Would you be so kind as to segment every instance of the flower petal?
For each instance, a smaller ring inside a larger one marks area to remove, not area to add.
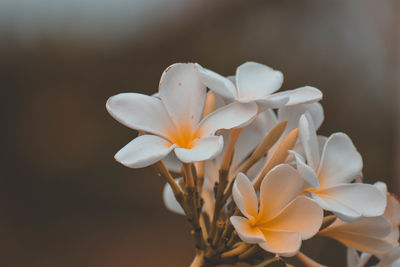
[[[348,136],[343,133],[335,133],[330,136],[325,144],[321,158],[321,162],[317,174],[319,178],[321,187],[325,187],[350,182],[361,172],[363,165],[361,156]]]
[[[163,72],[160,82],[159,93],[161,99],[170,115],[178,126],[190,126],[194,127],[200,121],[202,114],[206,97],[206,87],[201,82],[197,70],[198,67],[192,63],[178,63],[170,66]]]
[[[182,162],[176,157],[175,153],[169,153],[163,160],[168,169],[173,172],[180,173],[182,170]]]
[[[331,187],[321,189],[314,191],[317,195],[327,203],[330,211],[337,213],[338,217],[348,220],[356,219],[361,216],[379,216],[383,214],[386,206],[386,197],[382,192],[372,185],[359,183],[355,183],[351,184],[343,184]],[[350,211],[355,211],[357,214]],[[348,218],[341,217],[342,215]],[[327,206],[323,207],[327,209]]]
[[[287,231],[296,232],[300,233],[303,240],[308,239],[315,235],[317,233],[321,226],[323,218],[323,211],[318,204],[314,201],[304,196],[299,196],[291,202],[274,218],[266,223],[265,226],[269,229],[283,230]]]
[[[261,184],[260,189],[260,208],[259,217],[260,223],[268,220],[272,218],[277,214],[291,201],[295,198],[304,184],[303,180],[298,172],[292,167],[286,164],[282,164],[275,167],[266,175]]]
[[[206,160],[211,159],[215,157],[222,151],[223,147],[223,140],[222,136],[210,136],[196,139],[193,143],[193,148],[189,149],[183,148],[175,148],[175,153],[178,159],[186,163]]]
[[[286,106],[290,106],[294,105],[301,104],[309,103],[318,101],[322,99],[322,93],[319,89],[309,86],[305,86],[300,88],[292,90],[283,91],[276,94],[274,95],[284,96],[288,96],[289,100],[286,104]]]
[[[235,179],[232,191],[232,195],[235,202],[237,206],[244,216],[245,215],[249,220],[257,217],[258,209],[258,205],[257,196],[253,186],[249,179],[243,173],[239,173]]]
[[[289,152],[295,156],[297,169],[298,171],[306,182],[312,187],[315,188],[319,188],[319,183],[318,178],[315,172],[311,167],[306,164],[305,163],[303,158],[301,155],[294,151],[291,151]]]
[[[262,99],[276,91],[280,88],[283,82],[283,74],[279,71],[273,69],[267,66],[258,63],[252,62],[246,62],[238,67],[236,73],[236,86],[237,84],[239,98],[257,98]]]
[[[176,146],[162,138],[154,135],[141,135],[143,136],[138,136],[116,153],[115,158],[117,161],[126,166],[132,168],[140,168],[148,166],[155,163],[160,160],[166,157]]]
[[[308,112],[311,116],[313,122],[316,129],[320,127],[324,119],[324,114],[323,109],[321,104],[316,102],[317,103],[303,104],[296,105],[290,106],[285,106],[281,107],[278,111],[278,115],[279,121],[287,121],[287,126],[285,132],[286,134],[298,127],[301,115]]]
[[[126,126],[136,130],[143,131],[167,137],[168,132],[174,130],[174,124],[168,115],[162,102],[158,98],[136,93],[122,93],[117,95],[116,95],[109,98],[106,104],[106,108],[113,118]]]
[[[229,129],[246,125],[256,116],[257,112],[257,105],[254,103],[243,103],[235,102],[218,109],[206,117],[200,122],[199,129],[202,135],[213,135],[217,130],[224,129]]]
[[[310,115],[308,113],[301,115],[299,122],[299,136],[304,148],[308,165],[315,170],[317,170],[319,165],[320,159],[320,155],[318,141],[316,133],[316,130]]]
[[[392,249],[390,252],[384,255],[381,258],[379,262],[380,263],[375,266],[378,267],[396,267],[400,266],[400,247],[399,247]]]
[[[233,168],[238,167],[238,164],[243,163],[243,162],[264,138],[271,129],[275,126],[277,122],[276,117],[274,113],[271,109],[269,109],[257,115],[255,119],[248,126],[244,127],[236,143],[235,148],[234,156],[232,164]]]
[[[244,242],[249,243],[256,243],[265,242],[265,239],[263,234],[258,227],[252,227],[247,219],[243,217],[239,216],[233,216],[229,218],[231,222],[239,236]]]
[[[332,238],[348,246],[360,251],[375,254],[385,253],[391,249],[394,246],[381,238],[390,233],[391,227],[390,222],[382,216],[379,217],[363,218],[353,222],[344,222],[338,219],[330,226],[318,234]]]
[[[237,95],[236,90],[236,88],[234,84],[231,80],[220,75],[210,70],[204,68],[199,65],[196,66],[198,66],[198,70],[201,82],[209,88],[209,89],[222,96],[231,99],[235,99]]]
[[[346,258],[347,260],[347,267],[358,267],[359,261],[360,263],[360,258],[356,250],[352,248],[347,248]]]
[[[295,255],[299,251],[302,241],[301,236],[298,232],[281,231],[265,229],[261,228],[266,240],[264,243],[259,243],[259,246],[263,249],[269,252],[283,256],[289,257]]]
[[[164,203],[168,210],[181,215],[185,215],[184,211],[176,199],[172,190],[172,189],[168,182],[164,187],[163,192],[163,199]],[[184,178],[176,178],[178,179],[174,179],[179,187],[179,181],[183,179]]]

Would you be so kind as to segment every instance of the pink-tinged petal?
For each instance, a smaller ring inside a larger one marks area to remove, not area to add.
[[[275,167],[266,175],[261,184],[260,189],[260,204],[259,221],[262,222],[266,221],[272,218],[277,214],[290,202],[297,196],[304,183],[299,173],[292,167],[286,164],[282,164]]]
[[[295,157],[297,169],[298,171],[306,182],[308,183],[309,187],[315,188],[319,188],[319,183],[318,178],[314,170],[304,162],[304,160],[301,155],[294,151],[290,151],[290,153],[294,155]]]
[[[362,218],[354,222],[346,223],[338,219],[330,226],[318,234],[332,238],[340,242],[349,247],[351,247],[359,251],[375,254],[380,254],[389,251],[393,248],[393,245],[381,238],[390,232],[391,226],[389,221],[381,215],[380,217]]]
[[[388,194],[387,199],[387,204],[384,215],[387,218],[391,221],[393,229],[394,228],[398,228],[400,224],[400,203],[399,199],[396,195],[392,194]]]
[[[372,185],[359,183],[355,183],[351,184],[343,184],[331,187],[326,188],[322,188],[314,192],[321,198],[326,201],[328,200],[336,202],[353,210],[360,214],[362,216],[372,217],[373,216],[381,216],[384,212],[386,205],[386,196],[380,191]],[[360,216],[353,217],[352,213],[347,213],[345,209],[337,209],[337,206],[336,209],[331,209],[331,211],[336,213],[342,214],[349,217],[352,217],[355,219]]]
[[[397,248],[393,248],[392,250],[385,254],[381,257],[379,263],[375,266],[378,267],[399,267],[400,265],[400,247],[395,247]]]
[[[309,103],[316,102],[322,99],[322,93],[319,89],[309,86],[305,86],[300,88],[292,90],[289,90],[277,93],[276,95],[282,96],[286,96],[290,99],[289,100],[286,104],[286,106],[291,106],[299,104],[304,104]]]
[[[244,242],[253,244],[262,242],[266,242],[263,234],[258,227],[253,227],[246,218],[239,216],[233,216],[229,218],[231,222],[239,236]]]
[[[296,232],[282,231],[265,229],[261,228],[266,240],[264,243],[259,243],[259,246],[263,249],[269,252],[282,256],[289,257],[295,255],[299,250],[301,246],[302,240],[300,234]]]
[[[154,135],[141,135],[143,136],[138,136],[116,153],[115,158],[117,161],[126,166],[132,168],[139,168],[146,167],[159,161],[166,157],[176,146],[162,138]]]
[[[257,217],[258,209],[258,205],[257,196],[253,186],[249,179],[243,173],[239,173],[235,179],[232,191],[232,195],[235,202],[237,206],[244,216],[245,215],[248,219],[253,219]]]
[[[208,160],[205,162],[204,175],[204,188],[208,190],[213,191],[215,183],[219,180],[219,170],[220,162],[217,160],[221,157],[217,157],[217,158],[212,160]]]
[[[178,159],[186,163],[201,161],[211,159],[215,157],[222,151],[223,147],[223,140],[222,136],[208,136],[210,137],[205,137],[197,139],[193,142],[192,147],[194,147],[190,149],[184,148],[175,148],[175,153]]]
[[[319,146],[315,127],[312,120],[310,115],[307,113],[301,116],[299,122],[299,138],[303,145],[306,156],[307,162],[308,165],[315,170],[317,170],[320,162],[320,157]]]
[[[236,83],[238,90],[239,98],[248,98],[253,97],[257,98],[262,99],[276,91],[280,88],[283,82],[283,74],[279,71],[273,69],[267,66],[258,63],[252,62],[246,62],[238,67],[236,73]]]
[[[199,65],[196,66],[198,66],[198,70],[201,82],[211,90],[220,95],[229,99],[234,99],[237,97],[236,88],[234,84],[231,80],[220,75],[210,70],[204,68]]]
[[[200,123],[199,127],[199,131],[203,136],[208,135],[213,135],[217,130],[224,129],[229,129],[244,126],[249,123],[253,120],[257,113],[257,105],[254,103],[243,103],[235,102],[218,109],[203,119]]]
[[[244,127],[236,143],[235,148],[234,156],[232,164],[233,167],[236,167],[246,159],[250,154],[264,138],[271,129],[275,126],[277,122],[275,114],[272,110],[269,109],[257,115],[255,119],[248,126]]]
[[[170,115],[178,126],[182,126],[186,127],[190,126],[194,127],[200,121],[202,114],[206,97],[206,87],[201,82],[198,73],[196,64],[190,63],[178,63],[170,66],[163,72],[160,82],[159,93],[161,99]]]
[[[180,215],[184,215],[185,214],[184,211],[176,199],[172,190],[171,186],[167,183],[164,187],[163,192],[163,199],[164,203],[168,210],[169,210]],[[181,178],[174,179],[179,187],[179,181],[183,179]]]
[[[399,228],[397,227],[392,229],[390,233],[390,234],[385,237],[385,241],[389,242],[390,243],[394,246],[399,246]]]
[[[291,202],[277,215],[271,220],[264,224],[268,229],[281,230],[300,233],[303,240],[308,239],[315,235],[317,233],[321,226],[323,218],[323,211],[319,205],[314,201],[308,198],[303,196],[299,196]]]
[[[214,202],[215,202],[212,191],[206,190],[203,189],[202,194],[202,199],[204,200],[203,211],[207,214],[211,221],[213,220],[214,208]]]
[[[325,187],[350,182],[356,178],[362,170],[363,164],[361,156],[348,136],[343,133],[335,133],[329,137],[324,147],[319,168],[317,174],[320,181],[321,187]]]
[[[311,116],[313,122],[316,129],[320,127],[324,119],[324,114],[323,109],[321,104],[316,102],[316,103],[305,104],[301,104],[292,106],[284,106],[278,110],[278,115],[279,121],[288,121],[285,133],[288,133],[298,127],[301,115],[308,112]]]
[[[164,106],[160,99],[154,97],[136,93],[123,93],[116,95],[109,98],[106,104],[106,108],[113,118],[126,126],[136,130],[147,132],[167,137],[169,132],[174,131],[174,124],[168,115]]]

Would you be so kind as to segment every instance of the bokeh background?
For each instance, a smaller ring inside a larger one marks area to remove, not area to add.
[[[0,179],[0,266],[21,267],[75,267],[188,266],[193,256],[193,245],[186,220],[164,209],[161,197],[163,182],[151,168],[134,170],[123,167],[112,160],[115,152],[135,137],[136,133],[113,120],[104,109],[108,97],[121,92],[134,91],[148,94],[155,93],[162,70],[172,63],[194,61],[225,75],[233,74],[236,66],[248,60],[260,62],[282,71],[285,76],[284,90],[311,85],[323,90],[326,121],[319,133],[327,135],[340,130],[348,133],[362,154],[365,162],[364,173],[367,181],[385,180],[393,192],[400,193],[400,67],[400,2],[395,0],[342,0],[330,1],[312,0],[220,1],[138,0],[0,0],[0,78],[2,118],[2,165]],[[317,242],[317,246],[305,241],[305,251],[329,266],[344,266],[344,248],[334,242]]]

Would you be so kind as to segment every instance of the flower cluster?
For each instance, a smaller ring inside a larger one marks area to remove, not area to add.
[[[167,209],[187,217],[193,228],[192,233],[196,246],[196,256],[191,266],[213,266],[221,264],[238,262],[259,263],[263,266],[295,256],[307,266],[322,266],[300,252],[302,241],[319,235],[335,239],[348,247],[348,266],[364,266],[372,258],[379,259],[379,266],[400,266],[399,234],[400,214],[400,202],[394,195],[389,193],[384,183],[378,182],[373,185],[363,183],[362,159],[350,138],[345,133],[335,133],[328,137],[317,135],[317,131],[324,119],[322,106],[317,102],[322,99],[322,91],[310,86],[278,92],[283,82],[282,73],[267,66],[253,62],[246,62],[237,68],[235,76],[224,77],[197,64],[189,63],[178,63],[170,66],[162,73],[158,93],[151,96],[135,93],[124,93],[111,97],[106,104],[108,112],[121,123],[139,132],[137,137],[116,153],[115,160],[128,167],[139,168],[154,165],[167,183],[162,193]]]

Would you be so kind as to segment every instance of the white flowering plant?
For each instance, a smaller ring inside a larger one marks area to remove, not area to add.
[[[324,119],[323,107],[318,103],[322,98],[321,90],[307,86],[292,90],[278,92],[283,82],[282,73],[267,66],[253,62],[246,62],[238,67],[234,76],[224,77],[195,63],[178,63],[170,66],[162,73],[158,93],[151,96],[135,93],[121,93],[108,99],[106,107],[111,116],[126,126],[138,131],[138,136],[116,153],[115,160],[130,168],[139,168],[153,165],[166,182],[163,193],[163,197],[166,207],[173,212],[186,216],[191,225],[195,246],[195,256],[191,266],[214,266],[243,262],[259,267],[277,263],[290,266],[290,257],[295,257],[307,266],[323,266],[300,251],[302,242],[318,235],[335,239],[348,247],[347,260],[349,267],[364,266],[372,259],[380,266],[400,266],[399,230],[400,218],[400,202],[393,194],[389,193],[384,182],[378,182],[373,185],[364,183],[362,177],[362,158],[349,137],[343,133],[335,133],[328,137],[317,135],[317,131]]]

